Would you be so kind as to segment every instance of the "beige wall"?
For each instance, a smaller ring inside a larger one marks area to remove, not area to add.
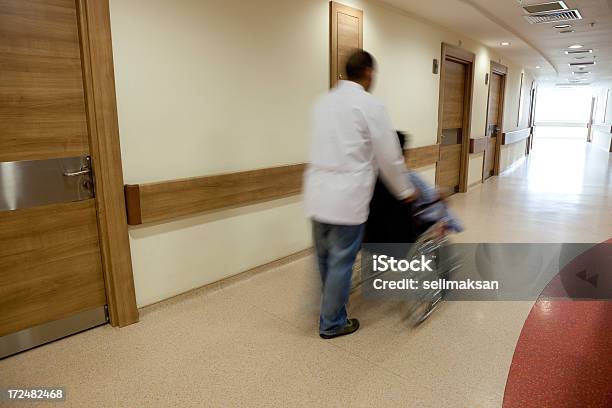
[[[164,180],[213,173],[251,169],[304,161],[306,157],[308,110],[313,99],[327,87],[328,77],[326,45],[328,41],[327,17],[320,2],[307,0],[294,1],[264,0],[254,2],[239,0],[209,1],[195,0],[111,0],[111,16],[122,148],[126,181],[135,183]]]
[[[592,122],[596,124],[611,123],[612,121],[612,83],[606,83],[595,88],[593,93],[597,100],[597,104],[595,107],[595,114]],[[606,151],[610,151],[610,147],[612,142],[612,134],[601,132],[598,130],[593,130],[592,139],[593,146],[597,146]]]
[[[125,183],[137,183],[259,168],[306,161],[308,112],[312,100],[327,88],[328,78],[327,31],[328,19],[323,2],[266,0],[255,2],[236,0],[213,1],[189,0],[111,0],[111,18]],[[287,200],[171,222],[156,226],[130,229],[130,235],[138,306],[142,306],[280,258],[310,246],[309,226],[304,217],[299,197]]]
[[[481,44],[387,5],[377,2],[359,0],[343,1],[343,3],[364,10],[364,48],[374,54],[379,63],[379,79],[374,94],[384,100],[397,127],[412,134],[414,138],[411,148],[436,143],[439,88],[439,75],[432,74],[432,59],[440,59],[442,42],[457,45],[461,40],[463,48],[476,54],[471,129],[471,137],[482,137],[485,133],[488,86],[485,82],[485,75],[489,72],[491,59],[509,67],[508,84],[508,95],[509,101],[506,105],[505,116],[517,118],[518,114],[518,91],[522,69]],[[517,127],[510,122],[504,122],[504,130],[512,130]]]
[[[515,143],[501,147],[500,172],[506,171],[519,161],[525,157],[526,141],[522,141]]]
[[[533,77],[516,68],[508,71],[504,112],[503,132],[522,129],[528,126],[529,122],[530,94],[533,82]],[[526,142],[521,142],[506,146],[502,146],[500,154],[500,172],[503,172],[520,160],[525,157]],[[524,102],[521,106],[523,112],[519,119],[519,96],[520,94]],[[524,74],[521,94],[521,73]]]
[[[605,83],[595,89],[594,96],[597,98],[596,102],[597,102],[594,120],[594,124],[612,123],[612,83]],[[610,151],[612,140],[612,135],[598,130],[593,130],[592,135],[592,144],[606,151]]]
[[[328,0],[262,0],[257,2],[198,0],[111,0],[111,18],[125,183],[140,183],[304,162],[307,158],[309,108],[315,97],[328,88]],[[130,233],[138,304],[142,306],[246,270],[310,246],[309,226],[304,218],[299,197],[284,200],[131,229]],[[411,148],[436,143],[439,77],[431,73],[432,59],[440,58],[441,42],[456,44],[462,40],[466,49],[477,53],[472,121],[472,136],[484,135],[487,93],[484,77],[489,70],[489,60],[500,58],[482,45],[377,2],[367,1],[346,1],[364,10],[364,47],[375,55],[379,63],[379,80],[374,93],[386,103],[396,127],[412,134]],[[510,69],[508,88],[514,88],[519,67],[502,60]],[[517,116],[515,103],[506,102],[507,117]],[[421,169],[427,180],[434,181],[435,168]],[[482,168],[476,157],[471,163]]]
[[[609,133],[605,133],[598,130],[594,130],[592,134],[592,144],[604,150],[609,151],[612,144],[612,135]]]
[[[594,89],[594,95],[597,99],[597,103],[594,118],[594,124],[612,123],[612,83],[605,83]],[[607,151],[610,151],[612,140],[612,135],[597,130],[593,130],[592,135],[592,141],[593,145],[601,148]]]
[[[479,153],[471,154],[469,158],[468,177],[468,187],[475,185],[482,181],[483,170],[484,162],[484,151]]]
[[[602,84],[594,89],[594,95],[597,99],[596,108],[594,114],[594,123],[612,123],[612,82]]]

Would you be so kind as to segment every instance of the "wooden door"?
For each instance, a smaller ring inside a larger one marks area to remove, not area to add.
[[[469,122],[471,90],[471,67],[469,62],[452,57],[444,52],[441,76],[439,140],[440,146],[440,159],[437,165],[436,178],[436,183],[438,187],[451,193],[457,192],[465,188],[465,178],[464,171],[466,167],[466,141],[469,141]]]
[[[487,116],[486,133],[487,142],[484,159],[483,180],[491,177],[494,173],[495,167],[497,143],[501,134],[503,115],[503,109],[504,89],[505,77],[501,74],[493,71],[490,76]]]
[[[363,11],[356,9],[334,2],[330,2],[330,87],[334,87],[338,80],[346,79],[346,71],[345,69],[347,60],[354,51],[363,48]]]
[[[0,269],[0,342],[14,342],[17,335],[27,330],[84,315],[95,311],[97,325],[105,321],[106,296],[90,159],[90,147],[76,4],[74,0],[33,1],[0,0],[0,153]]]

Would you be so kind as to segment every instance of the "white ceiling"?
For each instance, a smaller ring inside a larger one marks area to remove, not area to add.
[[[500,54],[524,66],[526,70],[536,76],[540,81],[553,82],[567,82],[578,77],[589,77],[588,82],[612,81],[612,0],[566,0],[565,2],[570,9],[577,8],[584,19],[567,23],[573,24],[574,33],[562,34],[552,26],[562,23],[546,24],[530,24],[522,17],[526,14],[521,5],[540,4],[551,0],[382,0],[387,3],[476,40],[494,49]],[[572,44],[582,44],[585,48],[593,49],[593,53],[582,60],[576,60],[563,52]],[[570,69],[567,63],[594,60],[597,65],[584,70],[593,72],[589,75],[577,76],[571,73],[577,69]],[[499,44],[506,40],[512,44],[504,48]]]

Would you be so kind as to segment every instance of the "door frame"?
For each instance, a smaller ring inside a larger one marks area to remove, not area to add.
[[[537,84],[535,80],[532,81],[530,92],[530,108],[528,126],[530,130],[530,135],[527,142],[526,155],[530,154],[531,150],[533,146],[533,142],[535,129],[535,118],[537,98]]]
[[[500,95],[500,105],[498,115],[498,122],[500,125],[498,129],[494,151],[494,156],[493,175],[499,175],[501,150],[501,141],[503,125],[505,105],[506,88],[507,82],[508,67],[494,61],[490,61],[489,84],[487,98],[487,108],[485,120],[485,135],[486,135],[488,124],[488,117],[490,98],[490,94],[491,82],[494,74],[500,75],[503,79],[502,87]],[[485,171],[484,164],[483,162],[482,180],[485,181]]]
[[[79,33],[88,130],[94,177],[100,246],[110,325],[122,327],[137,322],[139,318],[136,300],[127,224],[116,99],[109,5],[109,0],[76,0]]]
[[[591,106],[589,120],[588,124],[587,137],[586,142],[591,143],[592,141],[592,127],[594,123],[594,118],[596,107],[597,101],[597,97],[593,96],[592,95],[591,102]]]
[[[467,66],[467,72],[466,85],[463,110],[464,120],[462,131],[462,142],[460,162],[459,192],[466,192],[468,180],[469,146],[471,134],[471,123],[472,105],[474,85],[474,68],[475,54],[456,46],[446,43],[442,43],[441,53],[438,114],[437,144],[441,144],[442,136],[443,111],[444,101],[444,82],[446,78],[445,62],[447,59]],[[438,178],[438,166],[436,169],[436,181]]]

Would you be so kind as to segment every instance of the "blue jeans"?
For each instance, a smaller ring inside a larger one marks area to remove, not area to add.
[[[347,322],[346,304],[349,297],[352,279],[352,268],[363,239],[364,225],[335,225],[317,222],[313,219],[312,223],[316,254],[318,259],[318,265],[322,283],[322,296],[320,316],[320,334],[333,334],[345,326]]]

